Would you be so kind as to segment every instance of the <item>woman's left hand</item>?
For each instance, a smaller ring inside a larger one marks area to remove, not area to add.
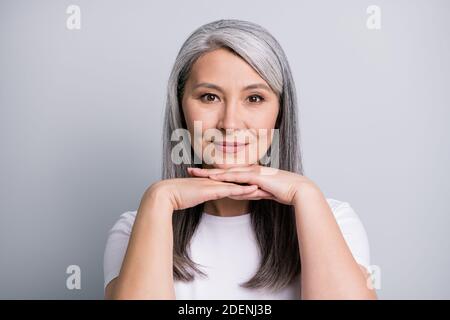
[[[311,180],[304,176],[291,172],[274,168],[257,165],[249,165],[251,166],[228,168],[230,169],[220,169],[214,168],[210,169],[202,168],[188,168],[188,173],[193,176],[202,177],[209,177],[210,179],[244,184],[258,185],[260,190],[260,198],[271,199],[286,205],[294,205],[296,197],[301,193],[304,188],[312,188],[319,189]],[[238,196],[232,198],[237,200],[248,199],[248,195]]]

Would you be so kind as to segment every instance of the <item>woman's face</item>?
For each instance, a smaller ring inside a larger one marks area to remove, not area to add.
[[[272,130],[275,126],[279,108],[278,96],[250,65],[237,55],[226,49],[221,48],[202,55],[193,65],[188,79],[185,85],[182,101],[182,107],[194,150],[200,158],[199,151],[194,145],[201,146],[202,158],[205,167],[227,168],[257,164],[259,159],[265,154],[272,141]],[[201,121],[201,127],[198,122],[194,128],[194,121]]]

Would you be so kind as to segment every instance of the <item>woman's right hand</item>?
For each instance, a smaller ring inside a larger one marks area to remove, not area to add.
[[[236,196],[241,196],[245,195],[254,200],[268,195],[256,185],[252,185],[244,186],[229,182],[215,181],[208,178],[188,177],[186,178],[178,178],[161,180],[151,185],[144,194],[141,202],[152,201],[167,201],[173,210],[179,210],[189,208],[210,200],[214,200],[228,197],[232,198]]]

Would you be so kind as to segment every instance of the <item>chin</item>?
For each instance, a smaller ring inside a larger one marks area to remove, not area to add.
[[[215,163],[211,165],[213,168],[222,169],[227,169],[240,167],[244,167],[255,164],[256,163],[240,163],[238,164],[234,163],[226,164],[228,163],[220,164]]]

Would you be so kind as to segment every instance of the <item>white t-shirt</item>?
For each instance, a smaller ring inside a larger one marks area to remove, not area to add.
[[[290,285],[276,292],[264,289],[247,289],[239,286],[254,275],[259,265],[260,255],[251,225],[249,213],[231,217],[223,217],[210,214],[204,212],[197,229],[192,238],[190,250],[192,260],[202,265],[200,269],[207,273],[208,278],[197,277],[191,282],[174,281],[176,299],[299,299],[300,287],[299,275]],[[358,263],[368,268],[370,264],[370,255],[368,239],[365,229],[357,214],[348,203],[332,199],[326,199],[331,209],[349,248]],[[118,276],[127,247],[130,234],[135,219],[136,211],[129,211],[122,214],[109,232],[104,255],[104,288],[113,279]]]

